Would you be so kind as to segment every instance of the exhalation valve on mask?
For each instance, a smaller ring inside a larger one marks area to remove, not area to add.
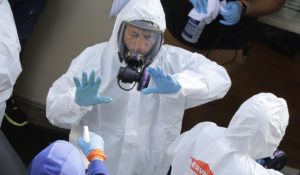
[[[138,82],[137,89],[139,91],[147,87],[149,83],[150,79],[150,77],[146,70],[147,66],[150,63],[146,64],[144,63],[144,59],[142,55],[138,53],[128,52],[125,57],[124,60],[127,65],[126,67],[120,67],[117,78],[118,80],[118,84],[121,89],[128,91],[134,88],[134,87]],[[125,83],[134,83],[132,87],[127,89],[122,86],[120,82]]]

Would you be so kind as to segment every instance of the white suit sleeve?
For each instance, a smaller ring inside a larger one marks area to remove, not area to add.
[[[187,98],[187,108],[193,107],[199,105],[218,99],[223,98],[228,91],[231,85],[231,81],[229,76],[225,68],[197,53],[192,53],[186,50],[171,46],[169,49],[168,60],[171,64],[174,72],[173,77],[179,82],[181,86],[181,91],[175,96],[182,96]],[[178,59],[178,61],[172,61],[172,59]]]
[[[15,83],[17,78],[22,70],[19,58],[20,46],[16,28],[14,19],[11,11],[10,6],[7,0],[3,0],[0,4],[0,102],[4,101],[10,97],[12,90],[12,88]]]
[[[80,54],[79,58],[74,59],[71,64],[67,73],[63,74],[59,79],[54,82],[52,86],[49,90],[47,97],[46,110],[46,115],[49,121],[54,125],[62,128],[71,129],[73,125],[78,124],[80,120],[86,113],[92,109],[92,107],[82,107],[76,104],[74,100],[75,98],[75,92],[76,88],[72,77],[76,75],[75,70],[77,70],[82,72],[80,66],[80,57],[84,56],[84,54]]]
[[[64,128],[69,129],[78,124],[83,116],[88,112],[92,110],[93,106],[85,107],[77,105],[74,100],[75,96],[76,87],[73,79],[76,77],[80,79],[82,78],[82,71],[89,72],[93,70],[99,73],[99,65],[101,61],[98,60],[100,52],[101,54],[106,43],[102,44],[97,44],[93,46],[87,48],[78,56],[74,59],[69,67],[68,71],[64,74],[57,80],[53,84],[49,91],[47,96],[46,111],[46,116],[51,123],[56,126]]]

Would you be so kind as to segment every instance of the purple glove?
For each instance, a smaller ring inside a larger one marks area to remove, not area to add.
[[[219,21],[221,24],[228,25],[233,25],[239,22],[242,13],[243,7],[241,3],[237,1],[233,1],[226,3],[223,8],[223,9],[220,10],[220,14],[225,18]]]

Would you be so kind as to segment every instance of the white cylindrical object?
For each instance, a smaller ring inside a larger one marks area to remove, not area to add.
[[[83,140],[87,143],[91,142],[90,141],[90,138],[88,126],[84,126],[83,136]]]
[[[190,18],[187,23],[182,33],[182,37],[187,41],[191,43],[196,43],[199,39],[202,32],[206,24],[204,21],[199,21],[190,17]]]

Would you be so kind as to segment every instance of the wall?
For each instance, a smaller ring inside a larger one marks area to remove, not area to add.
[[[72,59],[78,55],[84,48],[109,39],[113,28],[114,19],[109,17],[112,0],[91,0],[87,1],[81,0],[49,0],[46,9],[39,18],[31,36],[27,42],[23,51],[23,56],[21,60],[23,68],[23,70],[15,86],[15,90],[14,94],[30,120],[32,120],[36,123],[41,122],[38,120],[44,121],[44,110],[47,93],[51,85],[60,75],[66,71]]]
[[[287,0],[285,4],[281,9],[281,10],[275,13],[265,16],[259,18],[259,21],[266,24],[285,30],[296,33],[296,34],[300,34],[300,1],[298,0]]]

